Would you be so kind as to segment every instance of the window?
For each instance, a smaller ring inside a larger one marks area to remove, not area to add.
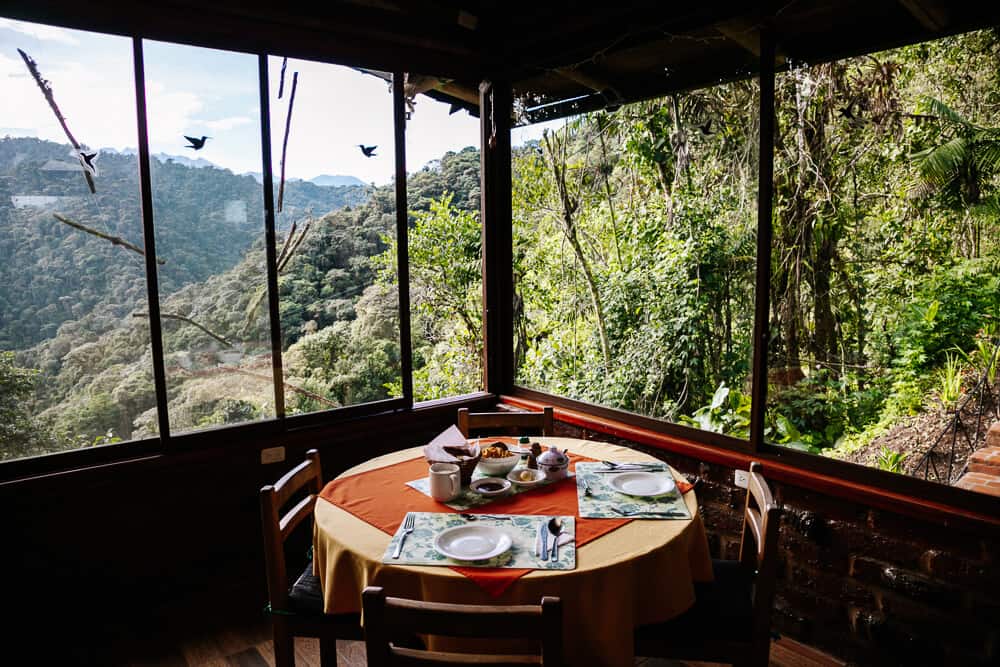
[[[959,479],[971,451],[982,446],[987,428],[996,418],[998,319],[1000,308],[1000,238],[996,221],[1000,136],[996,58],[1000,46],[994,33],[986,30],[817,66],[796,66],[777,78],[773,260],[767,437],[776,444],[952,485]]]
[[[515,358],[519,385],[742,438],[749,435],[755,256],[759,86],[751,79],[514,130],[513,185],[515,280]]]
[[[131,39],[4,20],[0,22],[0,65],[3,93],[0,97],[0,353],[0,460],[130,440],[156,432],[156,400],[151,363],[144,258],[136,157],[136,118]],[[45,81],[52,100],[43,93],[39,82]]]
[[[449,93],[463,94],[466,108],[421,94],[408,99],[406,134],[407,164],[413,166],[407,177],[407,196],[409,211],[409,260],[414,397],[417,402],[483,390],[482,267],[480,208],[480,184],[479,121],[467,111],[472,107],[478,114],[478,92],[430,76],[409,74],[408,81],[413,88],[427,88],[431,94],[444,87]]]
[[[256,420],[275,416],[268,315],[262,190],[258,179],[261,166],[258,59],[251,55],[148,41],[143,42],[154,222],[156,231],[161,322],[171,431],[177,433],[208,426]]]

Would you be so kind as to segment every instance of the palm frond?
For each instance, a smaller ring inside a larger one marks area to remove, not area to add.
[[[963,137],[956,137],[939,146],[915,153],[911,157],[920,174],[921,179],[930,185],[937,187],[943,187],[955,178],[960,172],[963,165],[972,158],[968,142]]]
[[[973,128],[974,126],[957,112],[941,101],[931,97],[924,97],[921,101],[921,106],[926,112],[936,116],[945,121],[967,128]]]

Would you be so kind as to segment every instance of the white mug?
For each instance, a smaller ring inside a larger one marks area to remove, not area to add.
[[[446,502],[458,496],[461,489],[460,470],[457,465],[448,463],[433,463],[429,469],[430,492],[433,498],[441,502]]]

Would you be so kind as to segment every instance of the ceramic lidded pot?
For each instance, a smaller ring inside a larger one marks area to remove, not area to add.
[[[540,470],[544,472],[547,480],[557,480],[566,478],[568,474],[569,459],[565,451],[561,451],[555,446],[550,446],[548,450],[542,453],[537,459],[537,463]]]

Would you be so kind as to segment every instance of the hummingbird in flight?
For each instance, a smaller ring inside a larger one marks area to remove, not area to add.
[[[184,138],[191,144],[184,147],[193,149],[197,151],[203,148],[207,140],[212,137],[203,136],[199,139],[185,135]]]
[[[363,144],[359,144],[358,146],[366,157],[371,157],[376,156],[375,151],[377,149],[377,145],[369,146],[364,146]]]

